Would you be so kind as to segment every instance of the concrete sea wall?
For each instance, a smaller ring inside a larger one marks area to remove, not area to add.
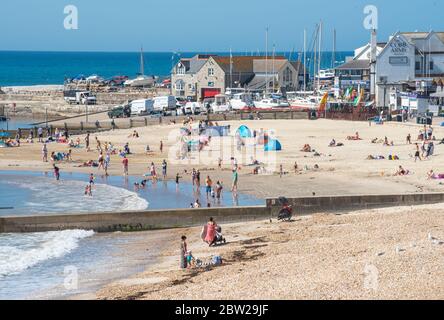
[[[260,220],[266,220],[277,215],[281,207],[277,199],[266,199],[266,206],[226,208],[182,209],[174,210],[140,211],[130,212],[112,212],[85,214],[44,215],[4,217],[0,217],[0,233],[29,232],[39,232],[72,229],[87,229],[99,232],[135,231],[196,226],[205,224],[209,217],[214,217],[218,223],[225,223]],[[294,208],[294,214],[310,214],[322,212],[331,213],[376,208],[440,203],[444,202],[444,193],[429,193],[427,194],[378,195],[310,197],[288,199]]]

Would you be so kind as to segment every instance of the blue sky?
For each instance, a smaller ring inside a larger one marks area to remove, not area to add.
[[[0,50],[96,51],[137,51],[142,44],[146,51],[198,51],[202,52],[227,51],[231,48],[238,52],[264,50],[265,29],[268,24],[270,47],[274,43],[278,51],[302,50],[303,29],[306,28],[310,38],[316,23],[322,19],[324,23],[324,50],[331,50],[333,27],[337,30],[337,50],[351,50],[367,42],[369,38],[369,32],[363,28],[363,8],[370,4],[377,5],[379,12],[379,41],[386,40],[389,35],[397,31],[434,30],[444,30],[444,20],[442,16],[444,9],[444,0],[422,0],[419,5],[411,5],[410,1],[394,0],[337,0],[333,1],[319,0],[218,0],[127,0],[123,1],[87,0],[16,0],[3,1],[0,10],[0,29],[2,33],[0,44]],[[65,16],[63,12],[65,5],[75,4],[79,11],[79,29],[67,31],[62,27]]]

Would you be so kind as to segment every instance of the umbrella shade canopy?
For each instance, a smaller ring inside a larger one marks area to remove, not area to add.
[[[8,132],[0,132],[0,138],[7,138],[11,136],[12,135]]]
[[[243,125],[237,130],[237,132],[241,138],[248,138],[252,137],[252,135],[251,131],[247,126]]]
[[[269,140],[267,144],[264,147],[264,151],[280,151],[282,150],[282,146],[280,142],[277,140]]]

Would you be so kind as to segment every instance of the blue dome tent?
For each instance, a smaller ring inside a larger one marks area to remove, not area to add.
[[[268,152],[269,151],[280,151],[282,150],[282,146],[280,142],[277,140],[269,140],[269,141],[264,147],[264,151]]]
[[[252,135],[251,131],[247,126],[243,125],[242,126],[241,125],[237,131],[241,138],[248,138],[252,137]]]

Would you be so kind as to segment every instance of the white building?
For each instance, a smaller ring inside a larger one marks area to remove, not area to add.
[[[376,70],[376,105],[379,107],[390,107],[390,95],[394,92],[405,92],[408,88],[420,92],[426,96],[436,91],[436,83],[444,78],[444,32],[398,32],[391,37],[387,43],[379,43],[377,47]],[[354,74],[354,80],[358,82],[362,80],[368,81],[368,77],[361,79],[359,75],[367,76],[370,71],[370,44],[355,50],[355,55],[352,60],[337,68],[336,75],[346,77],[347,73]],[[359,67],[359,72],[355,71],[357,66]]]

